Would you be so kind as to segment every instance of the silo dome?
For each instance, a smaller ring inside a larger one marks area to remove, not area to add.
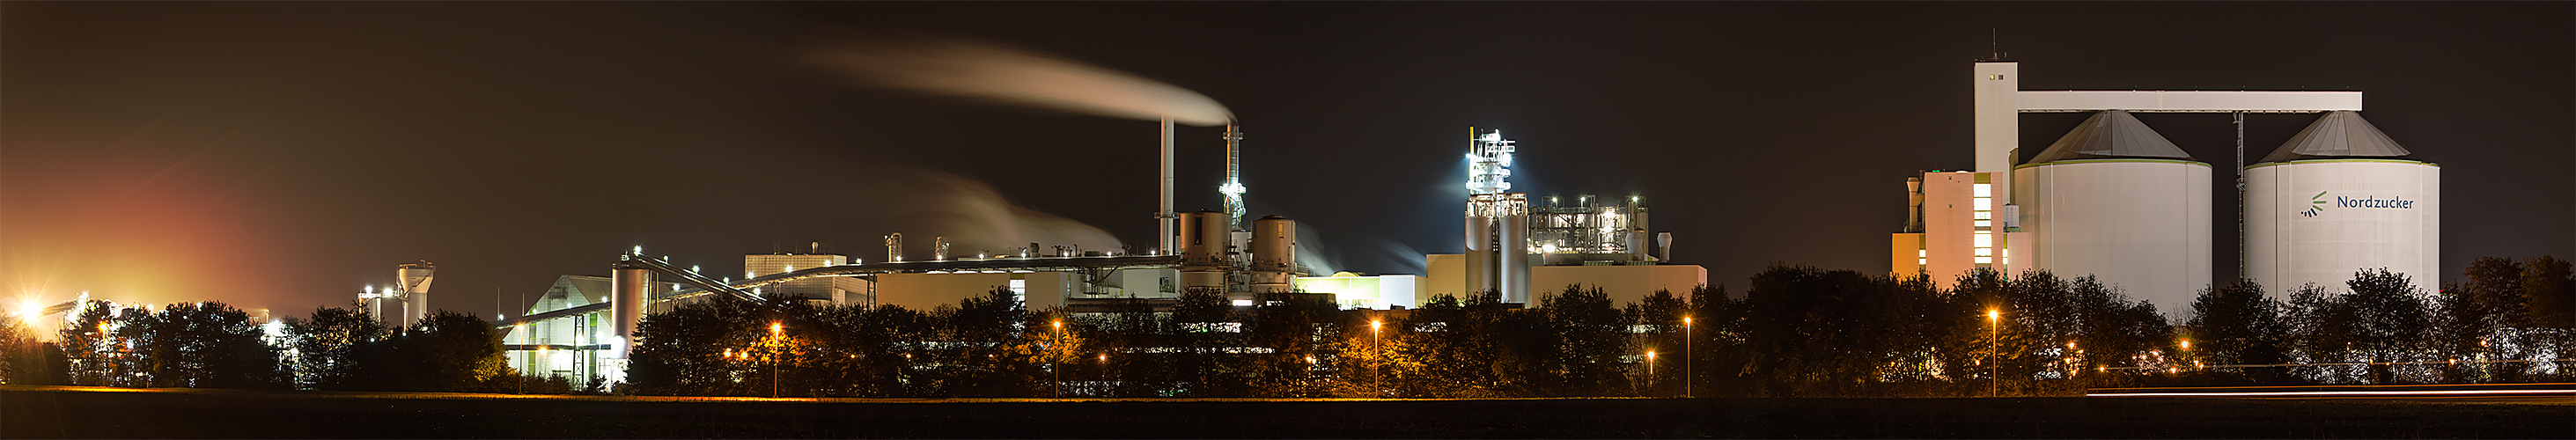
[[[2026,163],[2014,167],[2015,202],[2021,206],[2021,223],[2032,243],[2013,245],[2013,249],[2027,249],[2027,255],[2005,255],[2030,261],[2016,266],[2047,270],[2068,278],[2090,275],[2135,297],[2151,301],[2168,316],[2181,314],[2211,278],[2211,169],[2123,110],[2098,112]]]
[[[2403,158],[2411,153],[2353,111],[2328,112],[2261,161],[2247,167],[2247,276],[2277,294],[2312,283],[2332,291],[2346,290],[2345,284],[2357,271],[2382,268],[2410,276],[2418,286],[2430,288],[2439,282],[2439,166]]]

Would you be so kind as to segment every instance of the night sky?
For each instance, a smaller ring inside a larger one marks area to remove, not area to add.
[[[1310,227],[1303,243],[1339,270],[1421,274],[1419,254],[1459,251],[1466,127],[1500,128],[1521,147],[1514,188],[1535,195],[1644,195],[1656,229],[1676,233],[1675,259],[1708,266],[1711,282],[1735,285],[1772,262],[1883,272],[1887,236],[1904,221],[1903,178],[1920,170],[1970,168],[1971,60],[1989,55],[1992,31],[2032,89],[2362,90],[2368,119],[2424,160],[2443,164],[2443,279],[2453,279],[2472,257],[2576,257],[2576,4],[2566,3],[894,3],[5,3],[0,5],[0,284],[17,298],[59,303],[82,291],[126,302],[220,301],[297,316],[392,281],[394,265],[427,258],[440,266],[432,306],[492,315],[502,298],[535,297],[559,274],[599,274],[632,245],[722,274],[740,269],[740,255],[811,246],[881,261],[883,234],[904,232],[914,258],[927,258],[932,236],[952,236],[960,255],[1028,243],[1151,246],[1155,183],[1155,124],[859,85],[799,55],[834,44],[975,41],[1052,54],[1191,89],[1224,104],[1242,123],[1251,215],[1282,214]],[[1220,209],[1221,128],[1180,128],[1178,209]],[[2138,117],[2228,178],[2232,132],[2226,114],[2142,114]],[[2248,158],[2269,154],[2315,115],[2249,115]],[[2229,184],[2213,184],[2215,274],[2232,274],[2235,212]],[[2041,150],[2085,115],[2023,116],[2024,152]]]

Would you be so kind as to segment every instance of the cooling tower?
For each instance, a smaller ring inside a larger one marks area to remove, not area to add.
[[[2170,316],[2184,311],[2211,279],[2211,166],[2198,161],[2124,111],[2098,112],[2013,172],[2017,202],[2033,244],[2010,249],[2028,249],[2028,255],[2012,255],[2008,248],[1999,258],[2008,265],[2015,258],[2029,258],[2024,267],[2048,270],[2067,278],[2091,275],[2135,298],[2151,301]],[[1980,240],[2002,232],[1978,231]]]
[[[2439,281],[2440,166],[2401,158],[2411,153],[2351,110],[2329,112],[2247,170],[2247,276],[2276,294],[2311,283],[2339,292],[2359,270],[2383,268],[2412,277],[2419,286],[2429,287]]]

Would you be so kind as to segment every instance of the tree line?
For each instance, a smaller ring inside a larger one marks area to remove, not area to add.
[[[1094,313],[1026,309],[1004,288],[931,309],[821,305],[789,298],[708,300],[651,315],[639,324],[623,383],[570,383],[560,377],[527,377],[505,364],[500,331],[474,315],[441,311],[407,328],[387,328],[361,307],[321,307],[270,332],[223,303],[180,303],[161,308],[84,307],[47,343],[16,325],[0,328],[0,365],[9,383],[63,383],[106,386],[849,397],[1261,397],[1873,396],[2067,395],[2089,388],[2131,386],[2472,383],[2576,380],[2576,364],[2563,359],[2576,339],[2568,261],[2542,257],[2528,260],[2478,258],[2458,283],[2430,291],[2403,274],[2364,270],[2338,288],[2297,285],[2276,296],[2246,280],[2202,290],[2180,323],[2090,277],[2066,278],[2046,272],[1968,272],[1946,289],[1931,280],[1800,266],[1774,266],[1752,276],[1739,296],[1722,286],[1656,292],[1635,303],[1617,304],[1601,289],[1572,286],[1539,295],[1537,308],[1500,302],[1498,293],[1437,297],[1404,311],[1345,311],[1319,295],[1272,294],[1239,308],[1218,292],[1192,289],[1161,311],[1140,299]]]

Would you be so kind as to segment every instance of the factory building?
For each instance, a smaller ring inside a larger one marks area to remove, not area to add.
[[[1891,276],[1901,277],[1934,274],[1950,274],[1931,278],[1942,288],[1954,287],[1957,275],[1976,269],[1988,269],[2006,273],[2015,272],[2014,244],[2029,242],[2028,235],[2017,227],[2016,207],[1995,202],[2000,192],[1996,183],[1998,173],[1984,173],[1961,171],[1932,171],[1907,179],[1908,218],[1903,230],[1891,236]]]
[[[1634,302],[1660,289],[1682,294],[1707,282],[1703,266],[1663,264],[1669,259],[1670,233],[1648,234],[1648,211],[1639,195],[1609,203],[1590,195],[1578,195],[1570,205],[1556,195],[1545,198],[1544,205],[1533,206],[1525,193],[1508,192],[1516,142],[1503,137],[1499,130],[1479,131],[1471,128],[1467,152],[1469,179],[1465,184],[1470,193],[1464,216],[1465,244],[1463,254],[1426,254],[1425,265],[1429,272],[1425,293],[1466,297],[1485,291],[1499,292],[1503,303],[1536,307],[1539,296],[1573,285],[1603,288],[1617,303]]]
[[[827,301],[832,304],[844,304],[866,306],[875,304],[877,282],[858,277],[816,277],[778,283],[759,288],[763,294],[786,294],[814,301]],[[796,271],[797,269],[853,264],[852,259],[845,255],[820,253],[820,243],[816,243],[810,253],[793,253],[751,254],[744,257],[745,279]]]
[[[568,317],[520,323],[506,330],[503,341],[508,364],[524,374],[537,377],[562,376],[578,385],[598,376],[609,382],[621,381],[624,369],[606,365],[613,331],[610,326],[610,310],[602,309]],[[565,275],[560,277],[519,316],[525,316],[568,309],[611,301],[612,278],[603,276]]]
[[[2000,271],[2047,270],[2067,278],[2091,276],[2134,297],[2154,302],[2166,315],[2183,316],[2200,289],[2223,282],[2219,274],[2254,278],[2276,293],[2307,283],[2337,287],[2360,269],[2383,268],[2431,280],[2438,263],[2438,166],[2401,158],[2410,153],[2359,117],[2360,91],[2022,91],[2016,62],[1983,59],[1974,66],[1975,171],[1926,173],[1908,178],[1908,221],[1891,239],[1890,274],[1899,276],[1926,275],[1948,287],[1957,276],[1980,268]],[[2234,246],[2243,264],[2234,274],[2213,273],[2213,251],[2230,248],[2212,243],[2212,165],[2194,158],[2133,116],[2133,112],[2233,113],[2238,129],[2237,179],[2243,241]],[[2244,113],[2323,113],[2322,117],[2260,163],[2244,165],[2243,134]],[[2018,112],[2084,112],[2092,115],[2044,150],[2020,161]]]
[[[2440,166],[2430,163],[2404,159],[2410,152],[2353,111],[2328,112],[2247,170],[2247,277],[2276,293],[2312,284],[2339,292],[2358,270],[2383,269],[2412,276],[2419,285],[2437,282],[2440,215]]]
[[[1426,282],[1427,278],[1419,275],[1363,275],[1351,272],[1338,272],[1330,276],[1296,277],[1293,282],[1295,290],[1309,293],[1332,294],[1340,308],[1382,310],[1419,307],[1422,301],[1428,299],[1429,286]]]

